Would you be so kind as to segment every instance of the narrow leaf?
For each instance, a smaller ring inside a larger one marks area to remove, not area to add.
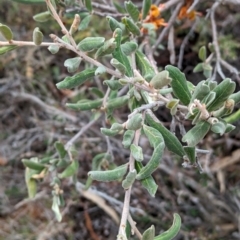
[[[226,78],[216,87],[213,90],[216,94],[214,101],[206,108],[210,111],[211,111],[215,110],[223,105],[223,104],[234,91],[236,87],[236,83],[231,80],[232,79]]]
[[[8,41],[11,41],[13,38],[13,34],[10,28],[7,26],[0,23],[0,32],[4,38]]]
[[[135,132],[134,130],[128,130],[124,133],[123,138],[123,139],[122,143],[124,147],[125,148],[129,148],[134,138]]]
[[[47,20],[53,19],[51,13],[48,11],[44,11],[46,12],[42,12],[37,14],[33,16],[33,19],[37,22],[42,22],[40,23],[44,22],[49,21]]]
[[[87,174],[94,180],[106,182],[118,180],[122,178],[126,173],[128,168],[128,164],[124,164],[112,170],[100,171],[91,171]]]
[[[162,124],[156,117],[152,112],[151,110],[147,110],[146,113],[146,120],[149,125],[161,133],[164,139],[165,144],[169,151],[173,152],[178,155],[182,157],[186,154],[185,153],[182,145],[175,135],[162,125]]]
[[[191,163],[192,164],[196,163],[196,154],[195,147],[184,146],[184,150],[186,153],[187,158],[188,158]]]
[[[142,76],[148,81],[150,81],[153,77],[155,74],[154,68],[152,66],[147,58],[141,51],[137,50],[135,53],[136,59],[136,64],[141,73]]]
[[[77,48],[80,50],[84,52],[89,52],[99,48],[100,47],[104,44],[105,38],[103,37],[87,37],[82,40],[82,41],[78,43]]]
[[[70,58],[65,60],[64,64],[65,68],[66,66],[69,73],[73,73],[73,72],[77,71],[78,68],[81,62],[82,58],[80,57],[76,57],[74,58]]]
[[[92,12],[92,5],[91,0],[85,0],[85,5],[88,11],[91,12]]]
[[[166,231],[158,236],[155,237],[154,240],[171,240],[175,238],[173,237],[176,237],[181,227],[181,217],[176,213],[174,213],[174,218],[172,226]]]
[[[61,48],[57,45],[52,45],[48,47],[48,49],[52,54],[56,54],[59,50]]]
[[[126,55],[124,54],[123,53],[120,46],[122,37],[122,30],[118,28],[114,31],[114,36],[116,43],[116,48],[112,54],[112,56],[116,59],[126,67],[126,75],[130,77],[134,75],[133,74],[132,68],[128,59]]]
[[[81,72],[74,75],[70,77],[69,76],[67,77],[62,81],[56,84],[57,88],[60,89],[68,89],[76,87],[82,84],[88,80],[90,78],[95,76],[96,67],[91,69],[86,69]]]
[[[164,150],[165,146],[164,142],[162,142],[154,148],[154,151],[152,155],[150,160],[149,161],[140,171],[137,175],[136,179],[140,180],[143,179],[148,178],[158,167],[162,158],[162,157]]]
[[[200,121],[190,130],[183,136],[182,141],[187,143],[189,147],[194,147],[203,139],[210,129],[211,125],[209,122],[205,121]]]
[[[130,130],[136,130],[141,128],[143,123],[143,118],[141,113],[138,113],[136,114],[129,119],[128,120],[126,124],[126,128]]]
[[[9,46],[4,46],[0,47],[0,55],[2,55],[15,49],[19,47],[15,45],[7,45]]]
[[[108,21],[110,28],[113,32],[118,28],[122,30],[124,30],[124,25],[121,23],[117,21],[117,20],[110,16],[107,16],[106,18]]]
[[[142,185],[149,193],[152,197],[156,197],[155,196],[158,186],[152,176],[149,176],[149,177],[142,180],[140,180],[140,181]],[[143,167],[142,163],[137,161],[135,161],[135,167],[138,173],[140,172]]]
[[[136,161],[141,161],[139,162],[143,161],[143,157],[142,148],[139,146],[134,145],[136,144],[131,144],[130,149],[132,155]]]
[[[207,47],[203,46],[199,49],[198,55],[200,59],[204,62],[206,59],[206,48]]]
[[[142,14],[142,19],[145,19],[149,12],[152,2],[151,0],[143,0],[143,2],[142,7],[143,5]]]
[[[173,90],[174,95],[185,105],[188,105],[190,102],[191,98],[191,94],[188,88],[187,81],[185,75],[177,68],[173,66],[169,65],[164,68],[169,72],[169,74],[172,79],[171,83],[170,84]]]
[[[12,1],[24,4],[44,4],[45,2],[45,0],[12,0]]]
[[[92,15],[87,15],[89,16],[84,17],[81,21],[79,25],[79,26],[78,30],[81,31],[85,30],[86,29],[87,29],[91,19]]]
[[[67,152],[65,149],[63,144],[59,141],[58,141],[54,143],[54,145],[57,151],[60,158],[62,159],[66,156]]]
[[[155,235],[155,228],[153,225],[145,231],[144,232],[142,238],[142,240],[153,240]]]
[[[137,6],[130,1],[126,1],[128,2],[125,2],[125,7],[128,13],[135,23],[139,18],[140,13]]]
[[[97,109],[101,107],[102,105],[102,103],[103,99],[99,99],[95,100],[81,100],[76,103],[66,103],[66,106],[72,109],[77,110],[85,111],[88,110]]]
[[[135,169],[134,170],[128,173],[126,177],[123,181],[122,183],[122,187],[125,189],[127,189],[134,183],[137,173]]]
[[[127,17],[123,17],[122,20],[123,24],[126,26],[127,30],[133,34],[133,35],[140,36],[141,34],[139,27],[129,18]]]
[[[41,45],[41,44],[43,40],[43,35],[41,31],[40,31],[38,27],[36,27],[33,32],[33,41],[35,45]]]
[[[71,177],[72,176],[78,172],[79,164],[80,163],[76,160],[75,160],[73,161],[72,161],[70,165],[61,173],[58,176],[60,179],[63,178]]]
[[[135,42],[126,42],[123,44],[121,44],[121,49],[123,53],[124,54],[128,56],[135,52],[137,50],[138,44]]]
[[[53,197],[52,209],[55,214],[55,216],[58,222],[60,222],[62,220],[62,216],[59,208],[60,202],[59,196],[55,195]]]
[[[30,160],[26,159],[22,159],[22,164],[23,162],[24,166],[30,169],[37,170],[37,171],[41,171],[45,168],[46,168],[44,164],[38,162],[38,158],[31,158]]]

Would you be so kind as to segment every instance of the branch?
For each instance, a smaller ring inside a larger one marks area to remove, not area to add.
[[[172,14],[171,18],[170,18],[167,26],[163,29],[156,42],[153,46],[152,49],[155,50],[161,42],[163,39],[163,38],[169,30],[173,24],[176,19],[176,18],[183,3],[183,1],[177,2],[179,2],[174,11]]]
[[[130,202],[131,194],[131,190],[132,186],[130,186],[129,189],[126,190],[125,194],[124,203],[123,207],[121,220],[119,230],[119,236],[123,236],[126,237],[126,227],[127,221],[129,214]],[[130,163],[129,167],[129,171],[133,171],[135,169],[134,162],[135,164],[135,160],[132,154],[130,154],[129,163]],[[133,143],[137,146],[141,135],[141,131],[140,129],[135,132],[135,137]]]

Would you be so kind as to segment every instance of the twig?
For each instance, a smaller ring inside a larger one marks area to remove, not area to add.
[[[66,143],[64,147],[65,147],[66,151],[69,151],[70,148],[77,139],[87,130],[99,119],[97,118],[95,119],[94,119],[84,126],[83,126],[79,132]]]
[[[65,118],[74,122],[77,122],[78,120],[78,118],[70,114],[56,108],[52,106],[50,106],[45,103],[37,97],[33,95],[27,93],[11,92],[11,95],[15,96],[13,97],[19,98],[25,100],[30,100],[41,107],[45,110],[50,114],[56,115],[57,114],[64,117]]]
[[[198,23],[197,19],[192,26],[190,30],[183,40],[182,44],[181,44],[179,56],[178,61],[178,68],[181,69],[182,69],[182,63],[184,54],[185,46],[187,45],[188,41],[195,29]]]
[[[45,0],[47,5],[52,13],[52,14],[54,18],[57,22],[61,28],[63,33],[64,34],[68,37],[73,47],[77,48],[76,42],[75,41],[63,23],[58,14],[53,6],[51,2],[51,0]]]
[[[164,3],[164,9],[163,7],[162,12],[167,10],[173,5],[179,3],[179,0],[169,0],[171,1],[166,1],[168,2]]]
[[[199,0],[194,0],[194,1],[190,7],[188,8],[187,13],[190,13],[195,7],[199,2]]]
[[[96,15],[104,17],[109,16],[116,18],[121,17],[128,16],[125,14],[120,13],[116,13],[102,12],[94,10],[92,13]]]
[[[11,42],[5,41],[0,41],[0,46],[7,46],[11,45],[22,46],[34,46],[36,47],[37,45],[33,42],[31,41],[19,41],[11,40]],[[51,42],[43,42],[39,45],[37,46],[53,46],[59,45],[59,44]]]
[[[175,64],[176,58],[175,50],[174,37],[174,30],[173,26],[171,26],[168,37],[168,48],[170,55],[170,62],[171,64]]]
[[[142,234],[141,234],[136,226],[136,224],[133,220],[130,214],[128,216],[129,225],[130,223],[132,230],[133,228],[134,233],[136,234],[139,239],[142,239]]]
[[[174,11],[172,14],[172,15],[168,22],[168,25],[163,29],[156,42],[153,46],[152,48],[154,52],[155,48],[156,49],[163,39],[163,38],[169,30],[173,24],[176,19],[176,18],[183,3],[183,1],[177,2],[179,2]]]
[[[164,105],[165,104],[161,101],[157,101],[155,102],[143,105],[142,106],[135,109],[134,110],[131,114],[129,114],[128,118],[130,118],[137,113],[141,112],[147,109],[150,109]]]
[[[79,51],[78,49],[71,45],[65,42],[61,39],[55,35],[54,34],[50,34],[50,37],[56,42],[58,42],[65,46],[68,49],[74,52],[81,57],[86,61],[98,67],[104,67],[107,73],[118,78],[122,78],[123,76],[118,72],[105,66],[101,63],[94,59],[88,56],[83,52]],[[123,77],[128,79],[128,77],[125,76]]]
[[[215,2],[212,7],[211,10],[210,16],[211,20],[212,27],[213,43],[216,55],[216,64],[215,68],[217,72],[218,72],[222,79],[226,78],[225,77],[224,73],[222,71],[220,63],[221,57],[220,49],[218,44],[217,29],[215,19],[215,12],[216,8],[220,5],[220,2]]]
[[[123,236],[126,237],[126,225],[129,213],[129,207],[130,203],[131,191],[132,186],[130,186],[129,189],[126,190],[125,195],[124,202],[121,219],[119,230],[119,236]],[[129,171],[133,171],[135,168],[134,164],[135,160],[132,154],[130,154],[129,163]],[[135,135],[133,143],[137,146],[141,135],[141,130],[137,130],[135,133]]]

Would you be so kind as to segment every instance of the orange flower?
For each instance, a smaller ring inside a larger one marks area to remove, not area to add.
[[[161,4],[159,7],[155,5],[151,5],[151,8],[150,8],[148,16],[143,20],[143,23],[152,23],[154,26],[156,30],[162,26],[166,26],[167,24],[163,18],[159,18],[160,16],[160,11],[163,7]],[[143,28],[140,30],[144,33],[148,33],[148,30],[144,28]]]
[[[200,14],[194,10],[190,11],[189,13],[187,12],[190,7],[191,6],[193,1],[191,0],[186,0],[185,3],[185,5],[181,8],[179,13],[178,15],[178,19],[181,19],[179,20],[186,18],[191,19],[189,20],[194,20],[198,14],[199,16]]]

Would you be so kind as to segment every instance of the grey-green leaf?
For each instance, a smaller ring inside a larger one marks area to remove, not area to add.
[[[126,124],[126,128],[130,130],[136,130],[140,128],[141,128],[141,127],[143,123],[143,119],[142,114],[138,113],[136,114],[129,119]]]
[[[211,124],[209,122],[205,121],[200,121],[190,130],[183,136],[182,141],[187,143],[189,147],[194,147],[203,139],[210,129],[211,128]]]
[[[143,0],[143,2],[142,7],[143,5],[142,14],[142,19],[145,19],[149,12],[152,2],[151,0]]]
[[[203,46],[199,49],[198,55],[200,59],[204,62],[206,59],[206,48],[207,47]]]
[[[215,98],[211,104],[207,107],[208,111],[212,111],[215,110],[223,105],[223,104],[234,91],[236,87],[236,83],[231,80],[232,79],[226,78],[216,87],[213,90],[216,94]]]
[[[79,110],[84,111],[88,110],[97,109],[101,107],[102,105],[102,103],[103,99],[89,100],[88,100],[84,99],[86,100],[81,100],[76,103],[66,103],[66,106],[74,110]]]
[[[85,52],[89,52],[99,48],[104,44],[105,38],[103,37],[87,37],[82,40],[82,41],[78,43],[77,48],[82,51]]]
[[[151,64],[147,58],[141,51],[137,50],[135,53],[136,59],[136,64],[141,73],[142,76],[148,81],[150,81],[153,77],[155,74],[154,68],[153,68]]]
[[[158,167],[162,158],[162,157],[164,150],[165,146],[164,142],[162,142],[154,148],[154,151],[152,155],[150,160],[149,161],[140,171],[137,175],[136,179],[138,179],[139,180],[148,178]]]
[[[59,208],[60,202],[59,196],[55,195],[53,197],[52,209],[55,214],[55,216],[58,222],[60,222],[62,220],[62,216]]]
[[[80,57],[76,57],[74,58],[70,58],[65,60],[64,64],[65,68],[66,66],[69,73],[73,73],[73,72],[77,71],[78,68],[81,62],[82,58]]]
[[[88,11],[91,12],[92,12],[92,5],[91,0],[85,0],[85,5]]]
[[[112,79],[110,80],[106,80],[102,83],[105,84],[112,90],[115,91],[116,90],[120,90],[118,89],[122,88],[122,86],[119,82],[119,81]]]
[[[149,125],[161,133],[164,139],[165,144],[169,151],[173,152],[178,155],[182,157],[185,155],[185,152],[182,145],[175,135],[162,125],[162,124],[156,117],[152,112],[151,110],[146,110],[145,120]]]
[[[121,49],[124,54],[128,56],[135,52],[137,50],[138,44],[135,42],[126,42],[122,44],[121,45]]]
[[[41,163],[38,162],[38,158],[33,158],[29,159],[22,159],[22,164],[23,162],[24,166],[30,169],[36,170],[38,171],[42,171],[45,167],[45,165]]]
[[[118,180],[122,178],[126,173],[128,168],[128,164],[124,164],[112,170],[100,171],[91,171],[87,174],[94,180],[106,182]]]
[[[0,47],[0,55],[2,55],[15,49],[19,47],[15,45],[7,45],[9,46],[4,46]]]
[[[190,102],[192,102],[196,99],[200,100],[200,101],[210,92],[210,88],[206,83],[206,81],[202,80],[204,81],[199,82],[195,88],[191,98]]]
[[[0,23],[0,32],[4,38],[8,41],[11,41],[13,38],[13,34],[10,28],[6,25],[4,25]]]
[[[33,19],[37,22],[42,22],[40,23],[45,22],[49,20],[52,19],[52,16],[50,12],[48,11],[44,11],[46,12],[42,12],[37,14],[33,16]]]
[[[225,133],[227,125],[222,121],[218,121],[218,122],[213,124],[211,127],[211,131],[215,133],[220,134],[221,136]]]
[[[88,26],[90,22],[92,15],[87,15],[89,16],[84,17],[81,21],[79,25],[78,30],[81,31],[85,30]]]
[[[181,217],[176,213],[174,213],[174,218],[172,226],[166,231],[158,236],[155,237],[154,240],[171,240],[175,238],[173,237],[176,237],[181,227]]]
[[[144,232],[142,236],[142,240],[153,240],[155,235],[155,228],[153,224],[152,226],[145,231]]]
[[[134,183],[137,173],[135,169],[134,170],[129,172],[126,177],[123,181],[122,183],[122,187],[125,189],[127,189]]]
[[[170,84],[173,90],[174,95],[185,105],[188,105],[190,102],[191,98],[191,94],[188,88],[187,81],[185,75],[176,67],[169,65],[164,68],[169,72],[170,79],[171,77],[172,79],[172,80]]]
[[[155,196],[158,186],[152,176],[149,176],[149,177],[142,180],[140,180],[140,181],[142,185],[149,193],[152,197],[156,197]],[[135,167],[138,173],[140,172],[143,167],[142,163],[137,161],[135,161]]]
[[[129,148],[134,138],[135,132],[134,130],[128,130],[124,133],[123,138],[123,139],[122,143],[124,147],[125,148]]]
[[[128,13],[135,23],[139,18],[140,13],[137,6],[130,1],[125,1],[125,7]]]
[[[107,16],[106,18],[108,21],[110,28],[113,32],[118,28],[122,30],[124,30],[124,25],[121,23],[117,21],[117,20],[110,16]]]
[[[139,27],[132,21],[133,20],[127,17],[123,17],[122,20],[123,24],[126,26],[127,30],[133,34],[133,35],[140,36],[141,34]]]
[[[36,27],[33,32],[33,41],[35,45],[41,45],[41,44],[43,40],[43,35],[41,31],[40,31],[38,27]]]
[[[57,88],[60,89],[68,89],[76,87],[82,84],[88,80],[90,78],[95,76],[96,67],[91,69],[86,69],[81,72],[74,75],[70,77],[70,76],[67,77],[62,81],[56,84]]]
[[[102,134],[106,136],[114,136],[118,134],[120,132],[117,130],[113,130],[105,128],[100,128]]]
[[[12,1],[24,4],[44,4],[45,2],[45,0],[12,0]]]
[[[63,143],[59,141],[58,141],[54,143],[54,145],[57,151],[60,158],[62,159],[66,156],[67,152],[64,147]]]
[[[48,48],[48,49],[52,54],[56,54],[59,50],[61,48],[57,45],[50,45]]]
[[[139,162],[143,161],[143,156],[142,149],[141,147],[134,144],[131,144],[130,149],[131,153],[133,157],[136,161],[141,161]]]
[[[78,171],[79,166],[79,162],[77,160],[73,160],[69,166],[61,173],[57,176],[60,178],[65,178],[70,177],[77,173]]]
[[[191,163],[191,164],[195,164],[196,160],[196,154],[195,147],[184,146],[184,150],[186,153],[186,155],[188,159]]]
[[[111,64],[111,65],[115,67],[122,75],[124,75],[126,71],[126,67],[116,59],[114,57],[113,60],[112,58],[110,62]]]

